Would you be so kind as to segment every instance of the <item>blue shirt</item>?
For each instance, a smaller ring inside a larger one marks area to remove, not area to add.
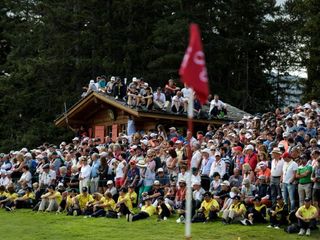
[[[216,160],[215,159],[213,156],[210,156],[207,162],[205,163],[204,164],[201,170],[202,170],[202,175],[207,175],[209,176],[211,168],[212,163]]]
[[[99,176],[99,170],[100,164],[100,160],[95,160],[97,161],[93,161],[91,168],[91,173],[90,177],[93,178],[95,178]]]

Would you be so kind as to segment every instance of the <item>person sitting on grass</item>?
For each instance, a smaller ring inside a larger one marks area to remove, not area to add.
[[[157,200],[158,220],[158,221],[165,220],[166,220],[171,216],[172,212],[172,206],[171,208],[170,204],[166,203],[163,197],[161,195]]]
[[[219,207],[220,209],[219,203],[213,197],[212,199],[212,195],[210,192],[206,192],[204,195],[204,199],[200,207],[197,212],[192,219],[192,222],[205,222],[212,221],[215,219],[217,219],[217,214],[219,211]]]
[[[246,209],[245,205],[240,201],[241,197],[238,195],[237,195],[233,197],[233,202],[228,209],[227,209],[223,211],[222,220],[223,224],[229,224],[233,222],[239,222],[244,219],[245,214],[247,210]]]
[[[27,187],[24,189],[25,193],[22,197],[17,198],[14,202],[14,207],[13,205],[12,209],[29,208],[33,208],[33,206],[35,199],[35,195],[32,188],[31,187]]]
[[[284,202],[282,196],[277,196],[277,200],[276,204],[274,204],[268,212],[268,214],[270,217],[270,224],[268,227],[268,228],[272,228],[273,227],[276,229],[280,229],[280,226],[283,225],[287,225],[288,210],[287,207]]]
[[[261,197],[257,196],[254,199],[253,206],[249,208],[246,214],[246,216],[247,218],[242,220],[241,223],[243,225],[253,225],[254,221],[256,223],[266,223],[266,207],[265,205],[261,203]]]
[[[84,213],[86,208],[87,203],[92,201],[93,199],[92,194],[91,196],[88,192],[88,188],[86,187],[82,187],[82,193],[78,194],[75,198],[74,196],[71,206],[69,207],[67,215],[71,215],[78,216]]]
[[[127,214],[131,214],[133,211],[132,203],[130,199],[127,194],[128,190],[125,188],[121,188],[119,191],[119,195],[118,200],[116,205],[116,209],[118,218],[122,217],[120,216],[122,215],[126,216]]]
[[[7,197],[6,198],[7,194],[6,191],[4,190],[6,190],[5,186],[1,185],[0,186],[0,201],[6,199]]]
[[[11,211],[12,209],[10,208],[14,206],[14,201],[18,198],[18,194],[15,191],[14,187],[12,186],[8,186],[7,188],[7,192],[4,199],[0,201],[0,207],[2,208],[4,207],[7,211]]]
[[[138,214],[134,214],[130,213],[126,215],[126,218],[128,222],[131,222],[143,219],[150,217],[156,213],[156,209],[152,204],[152,203],[151,199],[145,199],[144,202],[145,202],[141,209],[141,210]]]
[[[133,207],[136,207],[137,205],[137,199],[138,197],[136,191],[135,193],[135,189],[134,185],[130,185],[128,188],[128,192],[127,194],[132,203]]]
[[[72,206],[73,198],[76,196],[77,192],[75,189],[71,189],[69,193],[68,191],[62,193],[62,200],[59,205],[57,212],[57,214],[64,212],[64,211],[69,209]]]
[[[100,193],[96,192],[92,194],[92,197],[94,199],[88,202],[87,201],[86,208],[84,214],[87,217],[91,217],[91,215],[100,209],[101,209],[100,204],[104,204],[103,203],[105,200],[104,196]]]
[[[47,189],[47,193],[46,193],[41,196],[41,200],[40,205],[38,211],[44,211],[48,212],[57,211],[58,209],[58,207],[62,199],[61,193],[55,190],[55,186],[54,185],[50,185]]]
[[[311,199],[309,198],[305,198],[304,203],[297,211],[296,214],[295,214],[298,219],[298,224],[300,228],[298,235],[302,236],[302,235],[306,234],[306,236],[310,236],[311,234],[311,229],[315,229],[316,227],[316,220],[318,216],[318,213],[316,207],[312,206],[311,203]]]
[[[113,198],[111,193],[110,192],[106,192],[104,195],[104,201],[96,204],[95,207],[95,211],[93,212],[92,217],[104,217],[108,214],[112,212],[115,217],[117,216],[115,212],[114,212],[116,205],[116,204]]]

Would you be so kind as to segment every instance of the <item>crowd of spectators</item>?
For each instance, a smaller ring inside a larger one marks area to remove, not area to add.
[[[320,191],[320,109],[316,101],[282,109],[256,116],[244,116],[241,121],[225,124],[217,129],[209,125],[205,130],[194,133],[186,132],[173,126],[167,129],[160,125],[156,129],[145,132],[137,132],[130,136],[121,133],[113,142],[109,136],[103,140],[84,137],[75,137],[71,143],[63,142],[58,146],[46,143],[31,151],[26,148],[0,155],[0,206],[9,211],[13,211],[18,208],[31,208],[35,211],[47,211],[79,216],[119,218],[124,217],[129,221],[135,221],[157,215],[159,221],[175,217],[178,224],[185,221],[186,181],[191,173],[192,195],[192,222],[220,221],[224,224],[240,223],[247,226],[262,223],[273,229],[285,228],[288,232],[296,232],[300,235],[311,235],[311,230],[316,229],[319,211]],[[191,146],[192,155],[188,172],[187,146]]]
[[[116,100],[125,102],[130,108],[134,108],[138,110],[153,110],[166,112],[176,114],[187,114],[188,102],[193,93],[193,91],[186,84],[182,89],[176,85],[173,79],[169,79],[167,83],[164,87],[158,86],[154,92],[150,85],[141,78],[133,77],[131,82],[127,84],[127,79],[122,80],[121,78],[112,76],[108,82],[106,76],[98,76],[96,81],[90,80],[88,87],[84,87],[85,92],[83,92],[82,97],[86,96],[91,92],[97,92],[108,95]],[[215,118],[224,118],[227,114],[227,105],[220,100],[218,95],[209,95],[207,103],[202,107],[196,95],[194,97],[194,115],[198,118],[206,118],[210,119]]]

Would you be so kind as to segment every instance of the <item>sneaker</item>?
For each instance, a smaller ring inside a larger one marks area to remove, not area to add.
[[[128,218],[129,222],[132,222],[133,218],[133,215],[131,214],[130,213]]]
[[[280,227],[278,226],[273,227],[276,229],[280,229]]]
[[[179,217],[176,221],[176,223],[181,223],[181,218]]]
[[[121,217],[121,213],[117,213],[117,218],[120,219]]]
[[[5,209],[8,211],[12,211],[12,208],[8,206],[5,206]]]
[[[73,211],[73,216],[77,216],[78,215],[76,210]]]
[[[166,221],[167,219],[167,217],[164,217],[163,220]]]
[[[273,225],[268,225],[267,228],[273,228]]]
[[[222,219],[222,224],[226,225],[227,223],[228,222],[224,219]]]
[[[126,219],[129,223],[129,214],[126,214]]]
[[[300,236],[304,235],[305,231],[305,230],[301,228],[298,234]]]
[[[244,219],[240,221],[241,224],[245,226],[247,226],[247,221],[249,220]]]
[[[306,234],[304,235],[309,236],[310,236],[311,232],[309,228],[306,230]]]
[[[247,225],[251,225],[252,226],[253,225],[253,221],[252,220],[248,220],[246,221]]]

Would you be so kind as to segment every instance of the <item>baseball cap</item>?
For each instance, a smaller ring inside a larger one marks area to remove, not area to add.
[[[86,187],[82,187],[82,192],[87,192],[88,190],[88,188]]]
[[[107,185],[112,184],[113,184],[113,181],[112,180],[108,180],[107,183]]]
[[[157,172],[159,173],[160,172],[164,172],[164,169],[162,168],[158,168]]]

